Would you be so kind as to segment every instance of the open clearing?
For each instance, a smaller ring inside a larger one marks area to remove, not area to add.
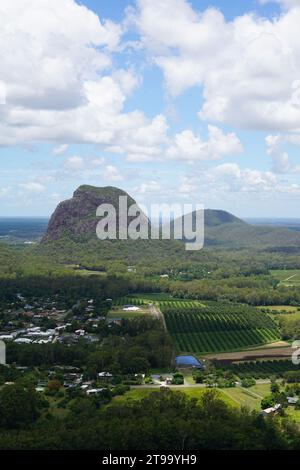
[[[220,398],[226,403],[231,406],[236,407],[246,406],[252,410],[261,410],[261,401],[266,395],[270,393],[270,384],[256,384],[255,386],[245,389],[247,388],[238,387],[222,389],[213,389],[218,391]],[[136,387],[133,388],[122,396],[118,396],[113,399],[111,403],[106,406],[111,406],[118,403],[122,403],[133,400],[141,400],[154,392],[159,392],[159,388],[140,388]],[[174,391],[180,391],[186,394],[190,398],[200,399],[201,397],[209,388],[201,387],[190,388],[192,387],[182,387],[170,387],[169,390]]]
[[[287,286],[299,286],[300,284],[300,270],[271,270],[270,272],[272,276],[274,276],[276,279],[280,281],[280,284]]]
[[[239,352],[275,342],[280,339],[280,332],[277,323],[273,320],[272,315],[245,304],[207,301],[203,303],[197,300],[171,298],[169,294],[157,293],[147,294],[147,293],[121,297],[115,300],[113,308],[108,316],[108,320],[112,318],[133,318],[137,315],[123,315],[123,305],[130,304],[135,305],[141,308],[141,314],[144,309],[149,308],[152,315],[161,320],[172,337],[177,352],[183,354],[212,354],[235,351]]]
[[[98,276],[107,276],[107,273],[104,271],[100,271],[88,269],[81,268],[77,265],[72,265],[68,264],[70,265],[65,265],[66,268],[71,269],[71,270],[76,272],[77,275],[84,276],[93,276],[91,275]]]
[[[151,315],[150,307],[146,305],[144,306],[139,307],[139,310],[135,311],[124,311],[123,308],[115,307],[112,308],[109,312],[107,316],[107,320],[118,319],[131,319],[144,316],[145,315]]]
[[[270,393],[270,384],[258,384],[254,386],[249,388],[238,387],[225,389],[222,389],[223,393],[225,394],[237,404],[240,406],[246,406],[252,410],[257,410],[258,412],[261,408],[261,401],[266,395]]]
[[[256,307],[259,309],[266,310],[270,311],[270,314],[272,311],[277,312],[287,312],[288,314],[297,312],[300,308],[300,307],[295,306],[279,305],[276,305],[272,306],[266,306],[260,307],[262,306]]]
[[[132,389],[124,394],[125,395],[115,397],[112,401],[108,406],[110,406],[120,402],[123,403],[127,401],[134,400],[141,400],[149,395],[154,392],[158,392],[161,390],[158,388],[132,388]],[[172,391],[179,391],[184,393],[190,398],[194,398],[199,399],[208,388],[192,388],[181,386],[183,387],[173,387],[169,389]],[[219,394],[221,399],[226,403],[231,406],[237,407],[238,405],[237,401],[230,397],[230,395],[224,393],[224,390],[218,389]]]
[[[296,410],[295,407],[291,406],[287,408],[286,412],[289,418],[296,422],[299,426],[300,424],[300,410]]]
[[[283,346],[278,347],[270,345],[267,345],[264,347],[248,350],[234,352],[209,354],[204,356],[208,359],[213,359],[233,361],[244,361],[263,358],[266,359],[271,358],[271,359],[292,357],[293,350],[289,344],[281,341],[276,344],[283,344]]]

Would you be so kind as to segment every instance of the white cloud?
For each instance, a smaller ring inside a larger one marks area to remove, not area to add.
[[[165,116],[161,115],[158,115],[151,120],[146,120],[142,113],[134,112],[134,121],[128,128],[124,128],[122,134],[119,135],[118,144],[110,145],[106,147],[106,150],[115,153],[127,155],[127,160],[131,162],[145,162],[163,158],[162,157],[162,147],[168,143],[167,133],[168,127]]]
[[[289,156],[286,152],[282,152],[280,146],[283,138],[279,135],[269,135],[265,138],[267,146],[267,153],[272,159],[272,171],[275,173],[287,173],[292,170],[292,166],[290,162]]]
[[[55,155],[61,155],[65,153],[68,149],[68,144],[64,144],[60,145],[54,148],[52,152],[54,156]]]
[[[190,194],[194,193],[197,189],[199,185],[198,181],[197,183],[197,178],[190,177],[186,176],[184,176],[180,178],[180,181],[179,192],[183,194]]]
[[[166,154],[168,158],[192,161],[203,160],[213,160],[218,159],[226,155],[234,155],[242,153],[243,149],[242,145],[235,133],[224,134],[222,130],[217,127],[209,125],[208,130],[209,135],[207,141],[203,141],[198,137],[194,135],[192,131],[186,130],[175,135],[173,142],[167,150]]]
[[[1,78],[7,85],[7,103],[34,109],[66,109],[77,107],[84,99],[83,85],[85,80],[94,78],[96,73],[102,70],[110,64],[110,57],[107,51],[116,47],[120,38],[121,32],[116,25],[115,29],[111,23],[101,23],[97,15],[83,6],[72,0],[25,0],[1,0],[0,29],[1,59],[0,67]]]
[[[274,190],[278,180],[276,176],[271,172],[265,172],[249,169],[241,169],[237,164],[231,163],[224,163],[226,164],[219,165],[212,169],[208,177],[210,184],[222,185],[218,189],[237,192],[270,192]]]
[[[160,183],[154,180],[150,180],[142,183],[134,189],[134,192],[143,195],[152,194],[156,194],[160,193],[161,189],[161,187]]]
[[[299,6],[299,0],[259,0],[259,3],[263,4],[272,3],[276,3],[280,4],[283,8],[287,8],[287,9]]]
[[[7,90],[6,84],[2,81],[0,79],[0,105],[2,105],[6,104],[6,100]]]
[[[98,16],[86,7],[72,0],[13,0],[2,0],[0,8],[0,66],[1,90],[5,90],[6,104],[0,107],[0,145],[9,145],[34,143],[39,141],[73,143],[92,143],[104,145],[122,145],[126,140],[139,145],[140,135],[144,132],[152,133],[151,128],[155,126],[156,120],[147,120],[142,112],[123,112],[124,104],[127,98],[140,83],[140,77],[132,70],[115,69],[112,65],[113,52],[118,50],[123,31],[121,26],[110,21],[100,21]],[[55,154],[63,153],[65,147],[61,146],[54,150]]]
[[[67,169],[76,171],[82,169],[84,166],[84,161],[82,157],[78,156],[75,155],[67,159],[66,163],[65,161],[65,166]]]
[[[9,194],[10,190],[10,188],[8,187],[2,187],[4,188],[0,188],[0,199],[4,198]]]
[[[220,11],[211,8],[201,13],[196,12],[186,0],[139,0],[136,13],[130,15],[141,34],[143,47],[147,48],[154,61],[163,71],[169,93],[176,95],[195,85],[202,87],[204,102],[199,113],[201,119],[223,122],[249,129],[300,130],[300,103],[299,96],[300,44],[299,39],[300,7],[286,12],[280,16],[269,19],[250,14],[246,14],[227,22]],[[172,21],[169,20],[172,11]]]
[[[104,176],[103,174],[105,181],[106,179],[108,184],[110,181],[114,182],[121,181],[124,179],[123,177],[117,168],[118,167],[116,167],[112,165],[108,165],[105,167]]]
[[[97,166],[102,166],[105,162],[105,158],[103,157],[98,157],[96,158],[95,158],[91,161],[92,165]]]
[[[37,182],[26,182],[28,183],[24,183],[20,184],[21,188],[22,188],[27,191],[34,194],[39,194],[46,190],[45,186]]]

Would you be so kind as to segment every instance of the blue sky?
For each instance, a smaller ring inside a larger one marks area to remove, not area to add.
[[[21,1],[3,0],[3,14],[0,19],[0,55],[5,58],[0,65],[0,216],[50,215],[59,201],[70,197],[79,184],[112,185],[125,189],[141,204],[172,202],[202,204],[206,207],[224,209],[245,217],[299,217],[300,175],[300,55],[298,25],[300,21],[300,7],[295,0],[270,1],[172,0],[87,0],[79,2],[72,0],[30,0],[25,11]]]

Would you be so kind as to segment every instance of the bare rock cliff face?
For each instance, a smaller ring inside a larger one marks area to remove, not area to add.
[[[99,205],[104,204],[112,204],[115,208],[118,217],[119,196],[127,196],[128,207],[136,202],[124,191],[110,186],[101,188],[85,185],[79,187],[74,193],[72,198],[59,203],[51,217],[48,226],[47,231],[42,239],[42,243],[46,243],[50,241],[58,240],[66,235],[76,238],[83,237],[96,238],[96,226],[100,219],[96,215],[96,211]]]

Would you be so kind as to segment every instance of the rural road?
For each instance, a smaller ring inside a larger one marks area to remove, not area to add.
[[[289,281],[290,280],[296,276],[296,274],[293,275],[283,280],[283,282]]]
[[[163,325],[165,330],[168,330],[167,329],[164,316],[163,315],[159,309],[156,305],[151,303],[152,304],[149,304],[151,314],[158,320],[162,321]]]
[[[167,387],[171,389],[173,388],[179,390],[177,389],[184,388],[207,388],[207,384],[203,384],[199,383],[201,384],[194,384],[174,385],[168,385]],[[154,384],[149,384],[147,385],[137,385],[131,386],[131,389],[160,389],[160,385]],[[265,380],[258,380],[257,379],[256,384],[268,384],[272,382],[268,379],[263,379]],[[238,387],[242,387],[239,384]]]

